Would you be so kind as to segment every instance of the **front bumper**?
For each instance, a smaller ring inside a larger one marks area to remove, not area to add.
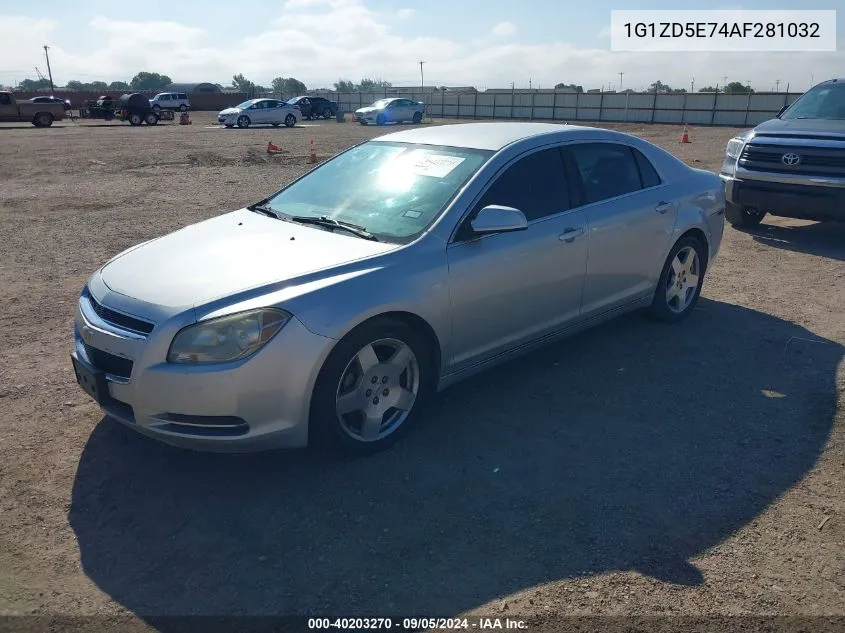
[[[361,113],[355,112],[355,120],[360,123],[369,124],[377,124],[377,118],[379,113],[374,112],[370,113]]]
[[[780,182],[755,178],[744,178],[722,172],[721,177],[724,183],[727,202],[738,206],[754,208],[776,216],[818,221],[845,221],[845,187],[839,186],[809,185],[798,182]]]
[[[81,296],[76,315],[74,357],[87,369],[117,371],[124,375],[106,374],[107,397],[100,407],[108,416],[141,433],[172,445],[190,449],[220,452],[237,452],[307,446],[310,399],[316,376],[333,344],[333,340],[311,332],[294,317],[261,351],[242,361],[203,366],[192,366],[166,363],[166,352],[175,331],[164,323],[159,333],[159,325],[146,337],[124,331],[103,320],[94,312],[88,299]]]

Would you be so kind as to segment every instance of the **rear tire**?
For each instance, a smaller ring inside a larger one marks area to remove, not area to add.
[[[179,106],[179,110],[182,112],[186,112],[188,109],[187,105],[183,104]]]
[[[425,338],[403,321],[387,318],[379,318],[359,326],[342,339],[331,352],[319,373],[312,396],[309,429],[309,442],[326,445],[347,455],[362,456],[384,450],[397,441],[420,415],[434,391],[435,371]],[[340,394],[350,395],[355,403],[344,416],[337,413],[343,409]],[[389,364],[393,354],[404,350],[407,361],[398,361],[394,367]],[[376,421],[367,433],[365,409],[372,409],[369,420]],[[364,367],[364,358],[370,358],[377,364]],[[394,407],[390,401],[397,398],[405,404]],[[399,397],[415,393],[409,402]]]
[[[677,322],[689,316],[697,303],[705,276],[707,261],[706,246],[696,238],[689,236],[680,239],[671,250],[663,267],[650,309],[651,315],[659,320],[667,322]]]
[[[728,222],[735,228],[751,228],[760,224],[767,213],[757,210],[750,210],[747,208],[727,202],[726,207],[725,216]]]
[[[146,115],[145,120],[146,124],[151,126],[153,125],[157,125],[157,124],[159,120],[156,114],[151,112]]]
[[[52,125],[54,118],[52,114],[50,113],[41,112],[36,114],[32,122],[34,126],[39,128],[48,127]]]

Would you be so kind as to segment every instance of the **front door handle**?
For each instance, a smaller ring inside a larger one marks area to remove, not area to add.
[[[576,238],[584,234],[584,229],[580,227],[568,227],[559,236],[559,240],[569,243],[572,243]]]
[[[672,203],[666,202],[661,202],[654,208],[658,213],[663,214],[667,213],[673,207]]]

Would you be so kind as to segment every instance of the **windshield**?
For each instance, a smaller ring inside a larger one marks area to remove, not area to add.
[[[405,243],[412,240],[434,221],[466,182],[494,152],[469,149],[379,141],[370,141],[344,152],[268,199],[264,204],[277,212],[285,215],[316,217],[324,216],[363,227],[383,241]]]
[[[382,99],[373,103],[371,107],[378,108],[382,108],[386,106],[391,102],[394,100],[392,99]]]
[[[845,83],[829,83],[814,87],[803,95],[781,115],[780,119],[845,119]]]
[[[248,100],[234,107],[238,109],[245,109],[249,107],[257,101],[253,99],[254,100]]]
[[[290,99],[284,103],[291,105],[294,105],[299,102],[298,101],[299,98],[298,97]]]

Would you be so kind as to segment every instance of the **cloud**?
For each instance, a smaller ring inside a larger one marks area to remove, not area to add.
[[[415,14],[415,10],[410,8],[404,8],[397,11],[396,17],[401,20],[407,20],[412,18]]]
[[[0,14],[0,84],[34,75],[33,65],[43,59],[42,43],[51,44],[50,54],[54,76],[59,86],[71,79],[127,80],[142,70],[165,73],[177,81],[206,81],[228,83],[236,72],[266,86],[279,73],[300,79],[310,87],[328,87],[340,77],[356,80],[369,76],[407,85],[418,84],[420,58],[426,60],[425,73],[429,83],[496,87],[509,86],[512,80],[527,87],[529,76],[535,86],[549,87],[559,82],[581,84],[587,88],[618,81],[618,72],[623,71],[625,87],[640,88],[659,80],[674,86],[688,86],[693,75],[697,86],[721,84],[724,74],[764,90],[771,88],[774,78],[781,78],[781,89],[789,81],[793,90],[809,87],[811,69],[816,81],[839,74],[842,53],[731,54],[727,53],[617,53],[607,50],[607,42],[596,38],[593,48],[577,48],[565,42],[523,43],[514,35],[509,42],[483,28],[455,40],[435,35],[405,36],[395,10],[383,13],[373,10],[361,0],[292,0],[256,25],[248,37],[237,38],[168,20],[135,21],[93,17],[77,40],[97,42],[96,50],[84,53],[64,43],[56,43],[59,24],[52,19]],[[503,32],[516,26],[504,23],[495,26]],[[739,67],[741,77],[731,72]]]
[[[502,21],[495,25],[491,31],[492,35],[505,37],[515,35],[517,31],[517,27],[514,23],[506,21]]]

